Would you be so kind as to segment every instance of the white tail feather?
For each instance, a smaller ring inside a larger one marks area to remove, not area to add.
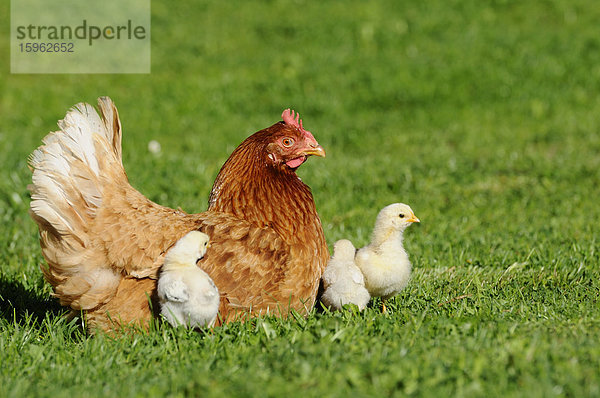
[[[90,309],[107,301],[113,296],[120,280],[120,275],[109,267],[104,260],[102,249],[94,246],[88,236],[88,230],[98,209],[102,206],[104,188],[101,175],[107,172],[106,167],[119,168],[118,173],[109,173],[123,176],[126,180],[121,161],[121,128],[116,109],[108,97],[98,99],[101,117],[91,105],[81,103],[72,108],[58,124],[61,130],[51,133],[42,140],[44,144],[30,155],[30,164],[33,170],[33,183],[30,187],[32,201],[30,207],[32,216],[39,226],[42,250],[50,268],[42,268],[46,278],[53,286],[63,305],[68,305],[75,309]]]

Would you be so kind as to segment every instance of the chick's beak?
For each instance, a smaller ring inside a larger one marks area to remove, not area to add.
[[[325,151],[322,146],[319,146],[321,145],[314,143],[316,144],[311,144],[308,148],[302,151],[302,154],[306,156],[311,155],[322,157],[325,157],[326,155]]]
[[[413,223],[420,223],[419,217],[418,219],[414,214],[406,221]]]

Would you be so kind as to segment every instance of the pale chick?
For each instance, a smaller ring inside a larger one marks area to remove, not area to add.
[[[197,261],[203,258],[209,245],[209,236],[199,231],[192,231],[177,241],[175,245],[167,252],[159,278],[157,291],[161,307],[161,313],[168,321],[173,326],[197,327],[212,326],[217,316],[220,300],[219,291],[207,273],[197,266]]]
[[[356,252],[354,245],[348,240],[343,239],[338,241],[334,245],[334,252],[326,267],[322,276],[324,289],[321,300],[329,309],[340,310],[345,304],[355,304],[362,311],[370,300],[370,296],[366,288],[363,275],[355,263],[354,259]]]
[[[380,212],[377,217],[370,244],[360,249],[357,253],[355,258],[356,264],[365,277],[365,286],[372,297],[382,297],[383,301],[382,307],[385,313],[385,300],[395,295],[407,286],[411,272],[411,264],[403,245],[403,233],[407,227],[416,222],[421,222],[408,205],[401,203],[396,203],[385,207]]]

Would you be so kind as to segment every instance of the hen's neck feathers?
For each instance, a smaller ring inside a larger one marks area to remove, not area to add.
[[[223,166],[216,179],[211,192],[208,210],[229,213],[262,227],[271,227],[290,244],[301,243],[303,235],[307,232],[323,234],[310,188],[301,181],[295,173],[284,164],[274,165],[267,156],[263,130],[247,139],[238,146]]]

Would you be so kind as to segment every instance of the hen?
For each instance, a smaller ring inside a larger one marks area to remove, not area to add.
[[[108,97],[98,99],[100,116],[91,105],[79,103],[59,123],[60,130],[45,136],[43,143],[29,158],[33,173],[30,213],[39,228],[41,248],[48,265],[40,267],[62,305],[84,312],[89,330],[111,330],[127,324],[147,325],[153,314],[159,311],[156,292],[157,276],[166,252],[179,239],[192,230],[199,230],[211,236],[211,244],[201,266],[214,281],[221,294],[218,323],[269,312],[286,317],[292,309],[304,315],[313,307],[320,278],[329,256],[322,228],[309,187],[294,172],[310,155],[325,156],[324,150],[289,108],[283,114],[283,120],[250,136],[235,149],[220,171],[211,191],[208,210],[203,213],[191,214],[161,206],[147,199],[129,184],[121,159],[121,125],[116,108]]]
[[[208,325],[212,325],[216,318],[220,302],[218,290],[211,279],[202,269],[197,266],[197,262],[203,258],[207,249],[209,240],[208,235],[198,231],[191,231],[182,238],[167,252],[158,281],[157,290],[161,308],[161,313],[172,326],[201,327]]]

